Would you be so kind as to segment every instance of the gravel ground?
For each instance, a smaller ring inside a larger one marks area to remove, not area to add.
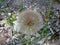
[[[23,5],[25,8],[33,8],[36,9],[39,12],[39,11],[42,11],[42,15],[44,20],[45,19],[45,15],[49,5],[49,3],[50,1],[49,0],[27,0],[27,1],[26,0],[6,0],[2,2],[2,4],[0,4],[0,10],[4,8],[7,12],[9,16],[11,17],[12,12],[17,11],[19,7]],[[12,36],[12,31],[13,30],[12,27],[6,23],[5,16],[4,15],[5,15],[3,12],[2,13],[0,12],[0,45],[12,45],[12,41],[14,45],[21,45],[21,43],[19,42],[19,40],[15,39],[15,37],[14,36]],[[52,10],[54,14],[50,14],[50,19],[48,23],[48,27],[51,32],[52,35],[54,35],[55,34],[55,36],[60,36],[60,3],[56,2],[53,3],[53,9]],[[45,42],[44,45],[46,45],[47,42],[47,45],[49,45],[50,42],[50,45],[60,45],[59,41],[60,42],[60,39],[59,40],[55,40],[55,41],[51,39],[50,40],[47,40]],[[8,6],[6,8],[4,8],[4,4],[3,4],[4,2],[7,2]],[[40,42],[37,44],[36,45],[40,45]],[[16,36],[16,35],[19,36],[20,34],[17,34],[15,35]],[[40,41],[43,42],[43,41]],[[14,37],[12,38],[12,37]],[[49,37],[50,38],[50,37]],[[52,40],[52,41],[51,40]]]

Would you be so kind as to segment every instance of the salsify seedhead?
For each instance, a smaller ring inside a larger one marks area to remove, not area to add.
[[[19,27],[20,32],[27,34],[33,35],[34,34],[42,28],[43,24],[43,19],[41,15],[41,14],[36,11],[28,9],[24,11],[18,15],[17,24],[18,24],[17,27]]]

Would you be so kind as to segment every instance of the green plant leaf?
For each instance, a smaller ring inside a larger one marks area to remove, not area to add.
[[[13,21],[16,21],[17,19],[15,15],[13,15],[12,18]]]
[[[19,10],[20,12],[25,9],[23,6],[20,6]]]
[[[13,22],[10,18],[10,17],[6,15],[6,19],[8,24],[12,26],[13,26]]]

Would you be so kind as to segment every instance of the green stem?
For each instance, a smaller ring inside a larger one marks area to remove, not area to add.
[[[29,45],[27,41],[26,45]]]
[[[50,3],[49,8],[46,14],[47,20],[46,22],[47,24],[50,18],[50,14],[52,6],[53,0],[50,0]]]

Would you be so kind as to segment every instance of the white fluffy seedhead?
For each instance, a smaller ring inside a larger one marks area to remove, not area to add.
[[[28,34],[32,34],[32,35],[36,33],[36,32],[42,28],[43,24],[43,19],[41,15],[41,14],[36,11],[28,9],[28,10],[23,11],[23,12],[18,15],[17,23],[18,25],[16,26],[20,28],[17,29],[21,31],[20,32]]]

